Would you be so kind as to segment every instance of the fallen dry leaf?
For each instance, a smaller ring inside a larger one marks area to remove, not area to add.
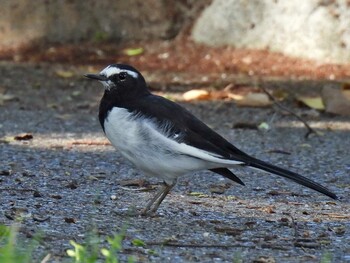
[[[336,87],[329,85],[323,88],[322,92],[322,96],[324,100],[326,112],[342,115],[350,115],[350,92],[348,88],[344,88],[348,86]]]
[[[141,187],[146,186],[150,184],[145,180],[141,179],[128,179],[124,180],[121,180],[119,183],[120,185],[126,187],[124,186],[128,186]]]
[[[62,70],[58,70],[55,72],[58,77],[65,78],[70,78],[74,76],[74,73],[71,71]]]
[[[201,89],[194,89],[189,91],[188,91],[183,94],[183,98],[185,101],[200,100],[206,100],[210,99],[210,95],[209,91]]]
[[[272,91],[272,95],[276,100],[281,101],[285,99],[289,96],[289,93],[281,89],[275,89]]]
[[[224,194],[225,192],[228,188],[229,187],[225,184],[220,184],[218,185],[210,185],[209,190],[212,194]]]
[[[99,146],[97,145],[107,146],[112,144],[110,142],[106,140],[102,141],[92,140],[77,140],[70,143],[73,145],[94,145]]]
[[[63,198],[62,196],[57,194],[54,194],[50,196],[51,198],[58,199],[59,200]]]
[[[10,136],[6,136],[2,138],[0,138],[0,143],[7,143],[5,144],[13,142],[15,140],[14,137]]]
[[[345,214],[329,213],[322,213],[322,215],[325,215],[331,218],[344,219],[350,219],[350,214]]]
[[[11,175],[12,171],[10,170],[0,170],[0,176],[7,176]]]
[[[325,104],[324,106],[323,100],[322,98],[318,96],[319,97],[313,97],[299,96],[301,97],[297,97],[297,100],[301,102],[310,108],[318,110],[324,110],[325,108]]]
[[[210,99],[216,100],[220,100],[230,98],[230,92],[225,89],[223,90],[219,90],[211,91],[210,94]]]
[[[267,192],[267,194],[273,196],[286,195],[290,195],[291,193],[292,192],[284,191],[270,190],[272,191]]]
[[[262,207],[259,209],[258,210],[271,214],[274,213],[276,213],[275,210],[276,207],[274,206],[265,206],[267,207]]]
[[[272,103],[273,103],[265,93],[249,93],[245,95],[242,95],[230,94],[230,98],[232,98],[238,106],[253,107],[266,107],[272,105]]]
[[[14,95],[10,94],[0,94],[0,106],[4,105],[5,102],[10,101],[16,100],[18,98]]]
[[[64,220],[66,223],[74,223],[74,224],[78,221],[74,218],[70,217],[65,217]]]
[[[33,135],[28,133],[26,133],[24,134],[17,135],[13,138],[16,140],[21,141],[29,140],[33,139]]]
[[[226,227],[216,226],[214,228],[215,231],[220,233],[224,233],[228,235],[233,236],[241,235],[243,231],[243,229],[234,228],[230,227]]]
[[[345,98],[350,101],[350,83],[343,83],[342,88],[342,92]]]

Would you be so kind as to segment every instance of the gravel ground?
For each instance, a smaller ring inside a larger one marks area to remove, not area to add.
[[[182,177],[153,217],[130,216],[129,211],[141,208],[155,192],[160,183],[155,179],[144,178],[138,171],[133,169],[105,139],[97,119],[98,102],[103,91],[93,83],[78,76],[88,69],[79,68],[71,78],[64,77],[56,72],[65,68],[60,65],[34,64],[18,64],[1,62],[0,66],[1,82],[0,93],[13,95],[12,99],[6,100],[0,108],[0,187],[1,195],[0,224],[11,225],[21,216],[20,236],[29,241],[36,233],[42,233],[43,239],[35,254],[37,260],[51,252],[50,262],[61,262],[67,260],[65,250],[70,248],[69,239],[82,243],[93,228],[103,237],[111,235],[126,227],[126,235],[120,257],[125,261],[127,256],[133,255],[137,262],[241,262],[316,262],[330,258],[335,262],[350,262],[350,161],[349,157],[350,141],[350,119],[322,114],[317,117],[304,108],[293,108],[306,118],[312,126],[322,131],[323,136],[304,139],[306,131],[293,117],[277,112],[272,108],[238,108],[232,103],[223,101],[188,103],[183,105],[241,149],[255,156],[303,174],[327,186],[342,198],[336,201],[276,176],[252,170],[241,170],[237,172],[245,183],[245,187],[237,185],[217,175],[204,171]],[[234,124],[248,121],[252,123],[269,122],[271,129],[266,132],[250,129],[233,129]],[[34,137],[28,140],[13,140],[24,132]],[[132,239],[139,239],[146,243],[145,248],[132,245]]]

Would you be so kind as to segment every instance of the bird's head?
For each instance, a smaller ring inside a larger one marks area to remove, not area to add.
[[[112,91],[116,91],[123,94],[128,93],[147,91],[146,83],[141,73],[131,66],[122,64],[113,64],[108,66],[99,73],[97,74],[85,74],[84,76],[91,79],[97,80],[102,83],[104,87],[107,92]]]

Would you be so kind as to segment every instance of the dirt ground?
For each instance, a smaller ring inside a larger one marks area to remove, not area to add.
[[[182,104],[200,118],[241,149],[257,157],[298,172],[328,187],[340,196],[340,201],[335,201],[279,177],[253,170],[243,170],[237,171],[247,186],[243,187],[206,171],[184,176],[162,204],[155,217],[140,217],[130,216],[128,211],[142,208],[160,185],[156,179],[144,178],[138,171],[133,169],[105,139],[97,119],[98,102],[103,92],[102,87],[80,76],[84,73],[97,71],[110,62],[103,59],[94,63],[90,60],[55,60],[43,63],[42,51],[27,58],[23,54],[11,57],[19,62],[4,61],[0,63],[0,94],[12,95],[0,104],[0,187],[1,195],[0,224],[12,225],[20,215],[21,219],[20,236],[29,241],[36,233],[43,233],[42,245],[34,252],[37,260],[51,252],[50,262],[62,262],[67,259],[65,251],[70,248],[69,239],[82,243],[92,229],[97,229],[98,234],[104,237],[127,228],[121,258],[125,262],[127,255],[134,255],[137,262],[241,262],[321,262],[350,262],[350,161],[349,157],[350,139],[350,118],[314,112],[292,102],[287,103],[289,107],[304,117],[313,127],[322,132],[322,136],[304,137],[306,130],[293,116],[283,113],[275,107],[261,108],[240,108],[230,101],[205,101]],[[289,68],[295,75],[295,79],[319,80],[348,78],[350,70],[345,67],[332,65],[321,73],[311,66],[304,72],[301,67]],[[192,73],[199,77],[200,86],[209,83],[220,74],[220,65],[217,71],[203,71],[190,67],[185,80],[171,78],[171,85],[165,85],[176,91],[188,88]],[[142,66],[142,57],[126,58],[149,73],[158,66],[156,74],[147,73],[155,88],[163,88],[166,81],[161,64],[162,55],[156,62]],[[238,128],[240,123],[257,124],[267,122],[270,128],[267,132],[247,127]],[[132,245],[132,239],[141,239],[145,244],[144,248]],[[254,65],[258,58],[254,56],[247,67],[259,72]],[[284,78],[290,71],[266,76]],[[190,62],[184,62],[182,70],[193,63],[193,57],[189,57]],[[249,78],[249,72],[238,71],[234,74],[243,74]],[[231,69],[226,70],[228,79],[238,77],[229,75]],[[175,76],[178,74],[169,72],[165,76]]]
[[[190,80],[198,74],[205,77],[209,82],[224,80],[226,75],[237,74],[247,75],[251,77],[259,77],[268,76],[298,79],[319,79],[338,80],[350,78],[350,65],[324,64],[310,60],[288,57],[278,53],[272,53],[267,50],[254,50],[236,49],[232,47],[221,47],[213,48],[193,43],[186,34],[178,36],[175,40],[165,41],[141,41],[122,43],[88,43],[56,45],[35,45],[15,50],[0,50],[0,60],[8,60],[18,62],[34,62],[66,63],[77,66],[95,65],[99,67],[107,65],[117,61],[131,64],[143,71],[163,71],[163,73],[174,72],[186,72],[191,74]],[[133,56],[128,55],[128,50],[132,52],[141,48],[139,55]]]

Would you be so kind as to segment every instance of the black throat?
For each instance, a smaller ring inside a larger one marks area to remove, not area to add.
[[[119,92],[117,88],[113,88],[109,90],[105,90],[104,94],[100,102],[99,109],[99,120],[102,128],[105,133],[105,129],[104,124],[105,120],[108,116],[109,112],[115,107],[124,108],[132,112],[132,108],[130,106],[135,104],[135,101],[143,97],[143,96],[147,96],[151,94],[146,88],[132,91],[125,92],[121,91]]]

